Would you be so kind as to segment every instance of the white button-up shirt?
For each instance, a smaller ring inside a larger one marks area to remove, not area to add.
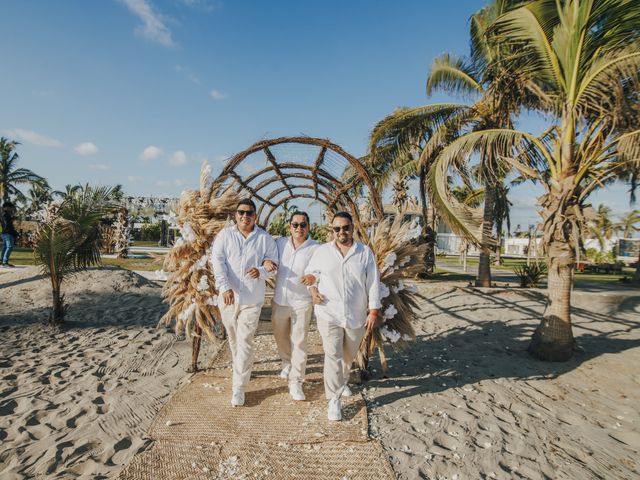
[[[245,238],[235,225],[222,229],[214,239],[210,259],[219,296],[218,303],[222,304],[222,293],[230,289],[234,292],[235,303],[241,305],[260,305],[264,303],[265,289],[265,279],[268,275],[262,264],[267,259],[277,263],[278,259],[278,253],[276,244],[272,236],[256,225],[251,233]],[[250,278],[246,272],[253,267],[259,268],[260,276],[256,279]]]
[[[312,299],[307,287],[301,281],[301,277],[305,274],[305,270],[310,260],[313,253],[318,246],[317,242],[311,239],[307,239],[303,244],[295,248],[291,237],[281,237],[276,241],[278,250],[279,257],[274,296],[273,301],[279,305],[296,308],[308,305],[312,303]]]
[[[354,241],[352,246],[343,258],[334,241],[317,247],[305,272],[316,275],[318,291],[326,298],[325,304],[313,306],[319,321],[328,321],[344,328],[355,329],[362,327],[366,320],[368,309],[377,309],[381,308],[380,297],[380,277],[374,254],[369,247],[359,242]]]

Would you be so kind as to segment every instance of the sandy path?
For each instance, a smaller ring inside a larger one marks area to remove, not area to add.
[[[43,326],[49,299],[48,286],[33,268],[20,270],[0,276],[0,379],[0,437],[3,446],[0,456],[0,477],[4,479],[21,478],[113,478],[135,453],[149,444],[145,434],[153,418],[181,382],[186,379],[185,369],[190,351],[189,342],[177,341],[173,333],[154,327],[166,307],[161,302],[159,287],[130,272],[122,270],[94,270],[82,273],[67,283],[65,290],[69,302],[68,325],[56,333]]]
[[[399,478],[467,479],[486,478],[577,479],[608,478],[623,479],[640,478],[640,331],[640,294],[628,296],[575,294],[575,331],[583,351],[568,363],[543,363],[530,358],[526,352],[528,339],[544,307],[542,294],[531,291],[499,291],[490,295],[471,290],[440,287],[422,288],[428,300],[424,302],[418,342],[403,354],[394,356],[387,378],[380,378],[380,371],[364,391],[371,409],[371,428],[389,452]]]

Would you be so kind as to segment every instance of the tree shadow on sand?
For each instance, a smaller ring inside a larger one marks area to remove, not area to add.
[[[573,358],[566,362],[543,362],[528,356],[527,349],[530,338],[541,317],[545,302],[544,293],[532,291],[516,291],[517,295],[490,295],[474,289],[457,289],[438,294],[425,300],[425,307],[433,321],[433,333],[419,335],[406,351],[388,352],[390,368],[384,376],[379,370],[377,359],[372,360],[372,368],[376,369],[367,385],[386,388],[391,383],[399,389],[376,396],[376,401],[385,405],[409,396],[435,393],[485,380],[502,378],[528,380],[557,377],[600,355],[620,352],[640,346],[640,317],[636,314],[640,309],[640,295],[627,297],[605,314],[584,306],[572,308],[574,327],[578,348]],[[450,317],[444,324],[456,325],[443,330],[437,327],[440,314]],[[464,302],[452,302],[453,296],[467,295]],[[517,313],[518,321],[503,320],[508,310],[511,319]],[[458,321],[452,323],[451,316]]]

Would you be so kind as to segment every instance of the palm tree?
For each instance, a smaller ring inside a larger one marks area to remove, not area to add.
[[[581,248],[585,224],[594,212],[585,202],[591,193],[616,176],[624,168],[639,168],[640,140],[639,119],[619,118],[630,111],[623,106],[630,102],[638,102],[637,93],[640,80],[640,10],[632,0],[535,0],[501,16],[490,29],[492,41],[514,48],[522,72],[530,79],[529,92],[540,99],[540,106],[554,121],[552,127],[540,137],[512,129],[489,129],[469,133],[451,143],[439,156],[439,169],[444,170],[448,164],[481,148],[498,148],[511,153],[503,158],[522,174],[540,183],[546,192],[539,200],[544,247],[548,260],[548,302],[542,319],[531,340],[529,351],[533,356],[548,360],[566,360],[572,356],[574,344],[570,312],[572,279],[577,251]]]
[[[24,214],[28,217],[33,215],[39,211],[52,201],[53,193],[51,188],[46,180],[44,179],[38,182],[34,182],[27,192],[25,200],[25,205]]]
[[[26,168],[17,168],[19,157],[14,148],[20,143],[14,141],[10,141],[4,137],[0,137],[0,195],[3,204],[9,201],[12,195],[19,201],[24,201],[25,197],[17,187],[20,184],[33,184],[44,179]]]
[[[371,157],[375,159],[380,148],[391,148],[397,159],[385,165],[391,169],[406,168],[407,156],[414,150],[420,151],[419,158],[413,162],[415,172],[429,172],[427,189],[440,214],[457,234],[467,238],[480,246],[479,267],[476,286],[491,286],[490,257],[496,243],[493,233],[496,192],[502,184],[507,171],[495,149],[478,148],[478,176],[484,188],[484,209],[457,208],[460,202],[451,202],[452,197],[446,186],[447,171],[436,180],[432,166],[442,148],[465,132],[490,128],[509,128],[523,100],[530,97],[515,66],[501,60],[507,51],[486,41],[485,29],[494,19],[520,2],[512,0],[495,0],[492,4],[473,15],[471,21],[471,57],[457,58],[448,54],[442,55],[433,62],[427,81],[427,95],[438,90],[475,99],[474,104],[438,104],[409,109],[399,109],[378,123],[371,134],[370,145]]]
[[[604,205],[600,204],[593,220],[588,224],[588,233],[594,238],[598,240],[600,250],[604,255],[606,248],[606,241],[611,239],[615,233],[616,229],[615,225],[610,216],[611,214],[611,208]]]
[[[636,225],[640,224],[640,210],[633,210],[625,215],[621,216],[619,220],[615,225],[615,229],[623,234],[623,238],[630,238],[633,236],[633,232],[637,232],[640,231],[640,228],[636,227]]]
[[[64,296],[60,290],[64,279],[74,273],[100,263],[101,238],[98,227],[104,215],[112,209],[109,199],[113,190],[106,187],[97,187],[85,186],[80,194],[68,196],[62,203],[56,215],[45,223],[40,230],[34,246],[35,263],[40,266],[44,274],[49,277],[52,288],[52,311],[49,318],[49,324],[58,325],[63,322],[67,307],[64,302]]]

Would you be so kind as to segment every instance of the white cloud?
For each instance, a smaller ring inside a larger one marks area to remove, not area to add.
[[[181,187],[179,186],[184,186],[186,183],[186,181],[182,179],[175,179],[174,182],[175,185]]]
[[[11,139],[30,143],[41,146],[60,147],[63,143],[56,139],[42,135],[33,131],[29,130],[21,129],[14,129],[12,130],[6,130],[5,133],[8,137],[11,137]]]
[[[212,98],[215,100],[222,100],[227,98],[229,96],[228,95],[216,89],[213,89],[210,93],[211,98]]]
[[[92,155],[97,153],[98,149],[96,145],[91,142],[84,142],[75,147],[74,151],[80,155]]]
[[[160,13],[156,11],[150,0],[119,0],[126,5],[131,12],[139,18],[142,24],[135,28],[135,33],[151,41],[158,43],[167,47],[173,47],[174,43],[169,29],[166,25],[163,17]]]
[[[187,162],[187,158],[185,152],[180,150],[173,153],[169,160],[170,165],[175,166],[179,166],[183,165]]]
[[[159,148],[155,146],[151,145],[147,147],[143,150],[143,151],[139,156],[140,159],[148,161],[157,158],[163,154],[163,151]]]
[[[103,164],[90,164],[89,167],[92,170],[97,170],[104,171],[109,169],[109,167],[107,165]]]
[[[138,183],[140,180],[140,178],[135,176],[130,175],[126,177],[129,183]]]
[[[170,186],[171,182],[162,180],[160,180],[156,182],[156,186],[161,187],[166,187]]]

